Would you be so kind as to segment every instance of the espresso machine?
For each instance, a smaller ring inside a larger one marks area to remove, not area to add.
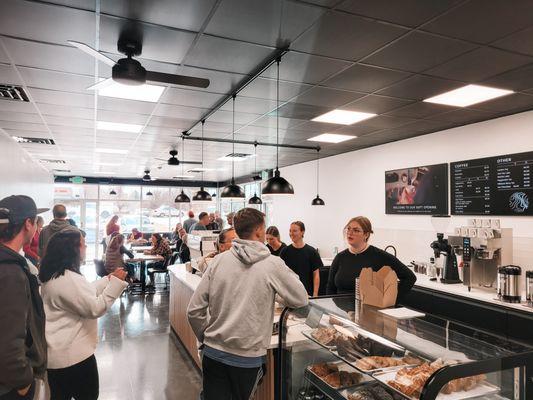
[[[433,241],[429,246],[433,249],[436,263],[442,262],[442,275],[440,279],[441,283],[450,284],[460,283],[462,282],[459,278],[457,259],[453,246],[449,243],[448,239],[443,238],[446,231],[450,218],[447,214],[440,216],[432,216],[432,223],[437,233],[437,240]]]
[[[458,255],[462,256],[463,262],[463,283],[469,290],[473,287],[483,287],[496,289],[498,279],[498,268],[504,265],[512,264],[513,260],[513,244],[512,229],[507,228],[493,230],[494,237],[474,237],[458,235],[449,235],[448,238],[449,243]]]

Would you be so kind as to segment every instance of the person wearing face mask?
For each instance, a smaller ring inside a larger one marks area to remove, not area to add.
[[[398,289],[397,304],[401,302],[403,298],[410,290],[416,281],[416,277],[411,270],[395,257],[391,254],[369,244],[368,241],[370,236],[373,232],[371,223],[369,219],[363,216],[359,216],[349,220],[344,229],[344,235],[348,245],[347,249],[337,254],[332,263],[329,274],[327,288],[327,294],[330,295],[346,293],[354,293],[355,289],[355,280],[359,275],[362,269],[369,267],[378,272],[383,266],[388,266],[392,268],[396,274],[399,280]]]
[[[317,297],[320,285],[320,270],[323,266],[322,261],[316,249],[304,242],[305,226],[303,222],[299,221],[291,222],[289,233],[292,243],[284,248],[280,253],[280,257],[291,270],[299,276],[309,295],[309,296]]]

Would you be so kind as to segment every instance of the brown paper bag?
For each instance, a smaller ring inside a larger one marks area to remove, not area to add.
[[[359,284],[361,300],[362,304],[366,304],[381,308],[387,308],[395,305],[398,291],[398,281],[396,273],[388,266],[383,266],[379,271],[375,272],[370,268],[363,268],[359,277]]]

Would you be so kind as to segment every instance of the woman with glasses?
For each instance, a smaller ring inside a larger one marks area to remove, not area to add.
[[[363,216],[359,216],[349,220],[344,229],[344,236],[348,245],[347,249],[339,253],[334,259],[330,269],[327,287],[327,295],[347,293],[354,293],[355,289],[355,280],[359,275],[362,269],[369,267],[376,271],[380,269],[384,266],[390,266],[395,272],[399,280],[398,289],[398,294],[396,303],[401,303],[402,299],[409,291],[416,281],[416,277],[412,271],[393,255],[367,243],[370,237],[373,232],[371,223],[369,219]]]

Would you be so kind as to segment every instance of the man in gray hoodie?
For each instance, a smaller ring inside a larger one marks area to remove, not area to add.
[[[66,207],[61,204],[55,204],[52,211],[54,219],[50,223],[50,224],[43,228],[40,234],[39,239],[39,254],[41,258],[44,256],[44,252],[49,241],[51,236],[56,233],[66,228],[72,226],[66,218],[67,214]]]
[[[265,244],[265,227],[264,214],[254,208],[244,208],[235,215],[233,225],[239,238],[234,240],[232,249],[216,256],[207,269],[188,306],[188,316],[189,322],[197,338],[203,345],[203,394],[205,400],[247,400],[252,397],[262,376],[267,348],[271,340],[275,298],[277,294],[287,306],[295,308],[306,306],[308,302],[307,292],[296,274],[291,271],[279,257],[272,256]]]

